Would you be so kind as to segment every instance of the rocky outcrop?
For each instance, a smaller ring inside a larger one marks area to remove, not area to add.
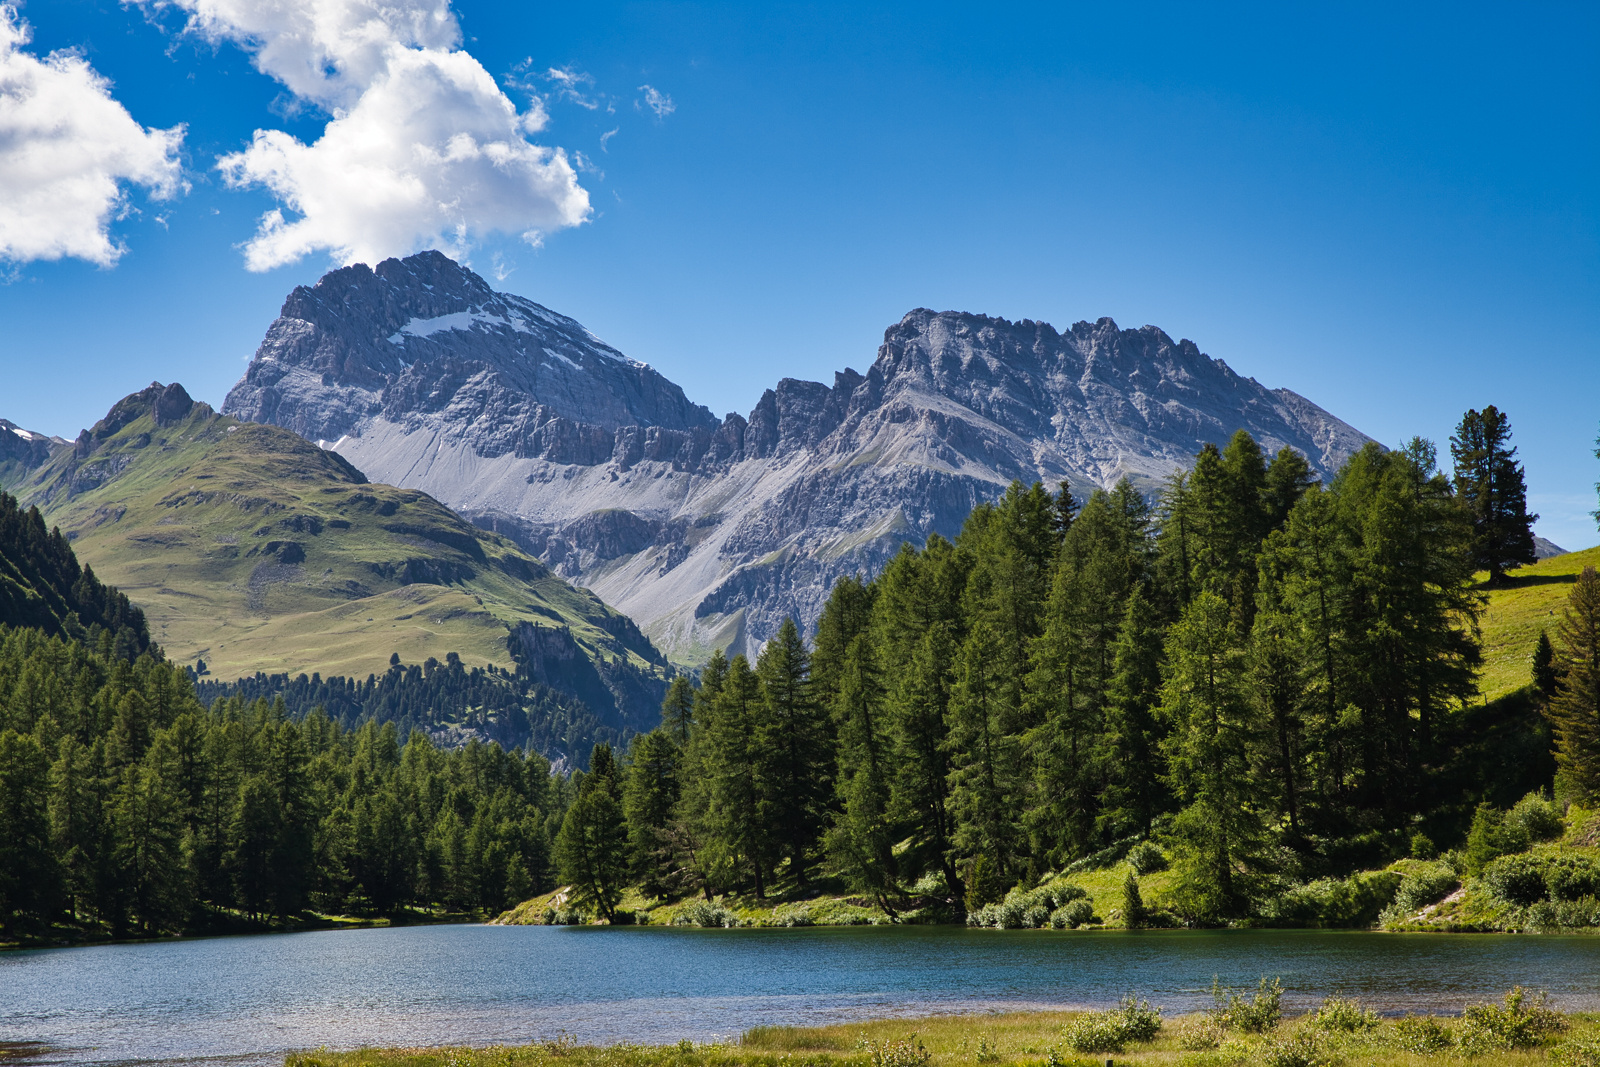
[[[1012,480],[1070,483],[1079,494],[1126,479],[1151,494],[1204,444],[1247,428],[1267,450],[1294,447],[1326,474],[1368,438],[1289,389],[1269,389],[1153,326],[1124,331],[1107,317],[1059,331],[1046,323],[917,308],[891,327],[867,371],[840,370],[831,385],[786,378],[764,393],[747,417],[729,413],[719,424],[657,373],[616,353],[574,322],[520,298],[494,294],[481,279],[434,252],[368,268],[344,268],[293,294],[224,410],[289,426],[336,449],[374,479],[423,489],[525,548],[634,618],[654,640],[683,662],[698,662],[713,646],[755,650],[791,614],[811,624],[838,575],[874,571],[904,542],[955,532],[975,503],[998,496]]]
[[[45,464],[56,452],[72,446],[63,439],[28,430],[4,418],[0,418],[0,489],[9,488],[24,479],[28,473]]]

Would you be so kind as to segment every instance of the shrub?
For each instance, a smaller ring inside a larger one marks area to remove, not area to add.
[[[1219,1047],[1225,1035],[1224,1029],[1214,1016],[1207,1014],[1187,1021],[1178,1034],[1179,1048],[1185,1051],[1198,1052],[1213,1050]]]
[[[1142,876],[1165,870],[1168,866],[1168,861],[1162,849],[1152,841],[1144,841],[1136,845],[1128,852],[1126,860],[1136,873]]]
[[[909,894],[915,898],[925,898],[946,899],[951,895],[949,886],[942,871],[931,871],[920,877],[909,889]]]
[[[1495,897],[1504,902],[1525,907],[1545,898],[1549,894],[1544,875],[1544,865],[1538,858],[1528,855],[1508,855],[1496,859],[1485,866],[1481,877],[1485,888]]]
[[[1543,1044],[1566,1027],[1566,1021],[1562,1015],[1546,1006],[1546,995],[1542,992],[1531,998],[1525,989],[1517,987],[1506,994],[1503,1005],[1481,1004],[1466,1008],[1461,1042],[1463,1047],[1473,1049],[1527,1049]]]
[[[1050,925],[1057,929],[1073,929],[1091,921],[1093,917],[1093,907],[1088,899],[1077,899],[1055,910],[1050,916]]]
[[[778,926],[791,928],[800,927],[810,927],[817,924],[810,908],[804,905],[797,907],[776,910],[773,915],[773,923]]]
[[[1600,866],[1587,856],[1553,856],[1546,861],[1544,875],[1552,899],[1559,901],[1576,901],[1600,895]]]
[[[926,1067],[933,1055],[918,1038],[917,1033],[912,1033],[904,1041],[875,1043],[869,1041],[865,1042],[869,1056],[871,1067]]]
[[[1539,792],[1531,792],[1513,807],[1507,816],[1507,823],[1519,826],[1531,841],[1550,840],[1561,836],[1565,828],[1561,810]]]
[[[1391,907],[1403,913],[1408,914],[1442,899],[1460,885],[1455,869],[1442,861],[1416,867],[1401,880]]]
[[[1575,1039],[1562,1043],[1551,1050],[1551,1060],[1560,1067],[1600,1067],[1600,1040],[1590,1037],[1586,1039]]]
[[[1347,879],[1322,879],[1290,890],[1269,901],[1263,910],[1266,917],[1281,924],[1324,927],[1362,927],[1371,925],[1380,918],[1386,906],[1394,897],[1403,880],[1397,872],[1382,871],[1355,875]]]
[[[1144,925],[1146,921],[1146,910],[1140,890],[1138,879],[1131,870],[1123,882],[1123,894],[1122,920],[1127,927],[1136,928]]]
[[[1325,999],[1315,1014],[1314,1025],[1321,1030],[1346,1033],[1354,1033],[1375,1028],[1380,1021],[1376,1011],[1365,1009],[1357,1001],[1331,997]]]
[[[1505,814],[1487,804],[1480,804],[1474,814],[1463,859],[1468,873],[1478,875],[1494,860],[1502,856],[1526,851],[1530,843],[1527,832],[1519,823],[1509,822]]]
[[[694,926],[710,928],[731,928],[739,926],[740,922],[736,914],[724,906],[701,900],[679,910],[672,920],[672,926]]]
[[[1282,992],[1281,981],[1275,978],[1270,984],[1263,976],[1254,995],[1248,1002],[1238,993],[1220,987],[1214,979],[1212,990],[1214,1006],[1210,1014],[1224,1029],[1234,1029],[1247,1033],[1264,1033],[1276,1027],[1282,1016],[1281,998]]]
[[[1412,837],[1409,850],[1411,857],[1423,860],[1432,860],[1438,856],[1438,850],[1432,839],[1419,831]]]
[[[1449,1030],[1433,1017],[1407,1016],[1395,1021],[1388,1033],[1388,1044],[1400,1051],[1418,1054],[1435,1054],[1452,1047],[1452,1038]]]
[[[1292,1036],[1284,1038],[1270,1038],[1262,1044],[1261,1055],[1265,1067],[1326,1067],[1334,1061],[1334,1057],[1322,1045],[1315,1031],[1303,1031]]]
[[[1121,1052],[1127,1044],[1152,1040],[1161,1028],[1160,1009],[1150,1007],[1148,1003],[1130,995],[1122,1000],[1116,1010],[1086,1013],[1063,1030],[1063,1038],[1069,1048],[1080,1053]]]
[[[1023,925],[1028,928],[1033,929],[1041,928],[1048,924],[1050,913],[1050,909],[1041,904],[1036,904],[1027,908],[1023,914]]]

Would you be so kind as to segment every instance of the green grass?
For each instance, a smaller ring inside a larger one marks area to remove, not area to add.
[[[214,677],[232,678],[260,671],[356,676],[384,670],[393,651],[411,663],[457,651],[469,665],[513,665],[505,643],[509,628],[521,622],[569,627],[580,647],[648,669],[650,649],[597,597],[562,580],[511,542],[470,525],[424,493],[367,483],[342,459],[278,427],[238,422],[197,404],[186,419],[162,428],[146,413],[103,441],[85,458],[65,449],[14,489],[24,505],[34,505],[72,537],[75,554],[145,610],[153,636],[179,663],[204,658]],[[420,566],[435,568],[417,581]]]
[[[1491,701],[1530,684],[1532,654],[1541,629],[1546,630],[1554,642],[1567,599],[1578,574],[1587,566],[1600,567],[1600,547],[1560,555],[1510,572],[1504,587],[1487,590],[1488,605],[1481,619],[1484,661],[1479,687],[1484,697]]]
[[[582,1046],[565,1040],[518,1046],[380,1049],[293,1054],[285,1067],[950,1067],[1098,1065],[1107,1061],[1153,1067],[1338,1067],[1443,1067],[1466,1058],[1482,1067],[1531,1067],[1550,1064],[1593,1067],[1599,1031],[1596,1016],[1545,1014],[1534,1027],[1506,1026],[1516,1016],[1499,1007],[1457,1018],[1371,1020],[1356,1008],[1336,1015],[1355,1029],[1337,1030],[1313,1013],[1283,1019],[1259,1034],[1222,1024],[1211,1012],[1166,1018],[1152,1040],[1129,1043],[1119,1050],[1075,1051],[1103,1014],[1059,1011],[958,1015],[872,1021],[811,1028],[765,1026],[748,1031],[734,1044]],[[1419,1032],[1443,1044],[1432,1052],[1410,1051],[1428,1043],[1417,1038]]]

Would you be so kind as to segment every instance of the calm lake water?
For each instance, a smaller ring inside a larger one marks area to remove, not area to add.
[[[0,954],[0,1042],[44,1042],[47,1062],[85,1064],[212,1059],[240,1064],[280,1063],[285,1051],[322,1046],[524,1042],[570,1034],[582,1042],[714,1040],[766,1023],[812,1024],[857,1018],[1026,1007],[1101,1006],[1132,990],[1173,1012],[1206,1005],[1213,974],[1232,986],[1254,985],[1261,976],[1281,977],[1294,1007],[1309,1006],[1328,993],[1355,995],[1384,1010],[1456,1010],[1520,984],[1548,989],[1558,1007],[1600,1009],[1600,939],[1549,936],[1415,935],[1303,931],[1057,933],[905,927],[755,930],[438,926],[225,938]]]

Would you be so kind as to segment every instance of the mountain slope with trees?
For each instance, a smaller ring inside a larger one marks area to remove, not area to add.
[[[1402,879],[1355,874],[1466,837],[1486,802],[1503,809],[1552,782],[1551,733],[1529,690],[1487,706],[1478,699],[1480,591],[1475,516],[1422,439],[1394,452],[1367,445],[1324,483],[1292,449],[1267,457],[1243,431],[1171,480],[1155,509],[1127,481],[1078,503],[1071,491],[1016,484],[996,503],[975,507],[956,538],[903,549],[874,579],[836,582],[808,650],[791,619],[756,660],[714,658],[697,686],[675,681],[658,731],[636,738],[608,790],[620,811],[609,867],[590,858],[586,872],[614,870],[665,900],[693,894],[803,895],[824,881],[874,901],[889,915],[947,915],[952,900],[976,915],[1017,898],[1047,918],[1083,892],[1051,879],[1125,855],[1140,841],[1158,840],[1173,863],[1151,912],[1172,921],[1371,922]],[[618,885],[591,885],[587,899],[615,901]],[[1130,914],[1145,914],[1136,878],[1127,885]],[[561,834],[593,840],[593,829],[564,825]]]
[[[70,448],[58,451],[15,486],[23,506],[38,506],[45,523],[61,528],[78,556],[129,594],[149,619],[152,635],[177,659],[223,680],[253,675],[310,673],[359,679],[383,673],[393,654],[412,664],[456,654],[473,666],[512,670],[581,702],[615,731],[649,726],[666,685],[666,662],[631,621],[564,580],[512,543],[469,524],[423,493],[371,483],[344,459],[278,427],[238,422],[191,400],[180,385],[154,386],[121,401]]]

